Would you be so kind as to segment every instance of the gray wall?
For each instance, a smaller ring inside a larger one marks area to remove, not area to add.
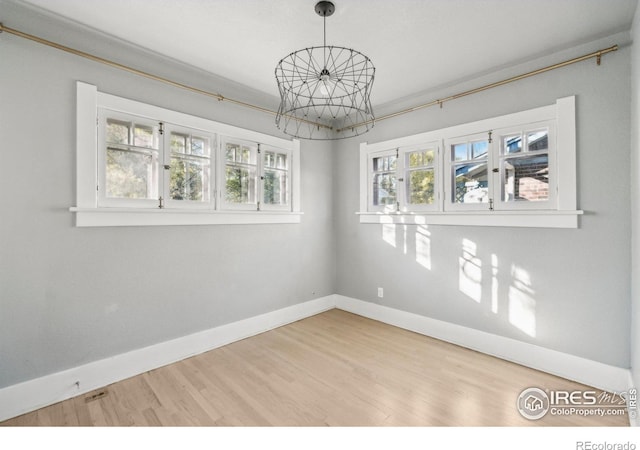
[[[629,168],[630,156],[630,48],[625,47],[605,57],[600,68],[592,60],[445,104],[443,109],[431,108],[378,123],[364,138],[371,143],[551,104],[558,98],[576,94],[577,112],[578,207],[586,212],[578,229],[501,228],[465,226],[431,226],[427,227],[360,224],[355,213],[358,209],[358,142],[344,141],[335,148],[336,186],[334,196],[337,230],[337,293],[531,343],[620,367],[629,367],[630,261]],[[436,99],[613,45],[628,42],[629,34],[621,34],[489,75],[414,97],[403,104],[390,105],[388,111]],[[465,242],[472,242],[481,266],[481,302],[476,302],[460,290],[459,264]],[[519,299],[526,299],[535,321],[535,336],[526,333],[531,322],[512,319]],[[429,263],[420,264],[417,257],[427,247],[425,234],[430,248]],[[497,312],[492,304],[492,289],[497,289]],[[377,287],[384,287],[384,299],[377,298]],[[386,112],[382,107],[377,114]]]
[[[601,68],[589,61],[447,104],[443,109],[429,109],[380,123],[366,136],[334,143],[302,141],[303,219],[300,225],[158,227],[75,229],[69,207],[75,204],[75,80],[96,84],[101,91],[275,135],[273,118],[138,78],[4,33],[0,37],[0,202],[3,211],[0,222],[0,388],[92,361],[329,294],[338,293],[532,343],[622,367],[629,367],[631,259],[630,184],[630,47],[604,57]],[[550,104],[564,95],[577,95],[579,207],[587,212],[578,230],[525,229],[445,226],[384,228],[358,224],[358,146],[361,141],[375,142]],[[57,22],[7,0],[0,0],[1,18],[4,24],[180,81],[271,108],[278,107],[275,98],[124,45],[63,22]],[[628,40],[623,34],[470,81],[461,82],[377,109],[379,115]],[[464,241],[473,242],[482,267],[482,302],[476,303],[459,290],[459,262]],[[535,310],[535,338],[509,322],[509,295],[527,295]],[[430,252],[428,269],[416,261],[416,242],[428,233]],[[638,140],[634,140],[634,180],[638,178]],[[492,311],[491,294],[497,285],[498,313]],[[375,297],[378,286],[386,288],[383,300]],[[636,262],[634,272],[636,308],[638,279]],[[634,202],[635,219],[640,205]]]
[[[632,78],[631,145],[631,206],[632,216],[631,220],[632,226],[632,293],[631,298],[632,306],[631,329],[631,363],[633,382],[636,387],[640,387],[640,124],[640,9],[637,8],[632,33],[632,38],[635,43],[632,47]]]
[[[0,222],[0,388],[113,355],[334,293],[335,289],[331,184],[332,176],[332,152],[328,143],[303,142],[301,150],[303,223],[291,225],[192,226],[186,227],[75,228],[68,208],[75,205],[75,84],[78,79],[96,85],[102,91],[269,134],[277,134],[273,118],[147,80],[4,33],[0,37],[0,203],[3,207]],[[277,109],[277,100],[236,85],[129,47],[63,23],[56,25],[33,11],[0,0],[3,24],[180,81]]]

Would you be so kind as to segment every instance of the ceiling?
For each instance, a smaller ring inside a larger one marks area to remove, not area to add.
[[[376,76],[372,96],[374,106],[410,96],[453,81],[468,78],[484,72],[629,29],[638,0],[334,0],[337,12],[327,19],[327,44],[353,48],[367,55],[376,67]],[[314,11],[314,0],[18,0],[55,13],[137,45],[273,95],[278,93],[273,70],[280,59],[299,48],[322,45],[323,21]]]

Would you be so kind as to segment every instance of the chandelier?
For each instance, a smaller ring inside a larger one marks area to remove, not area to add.
[[[281,100],[276,119],[276,126],[286,134],[303,139],[338,139],[356,136],[367,132],[373,125],[374,117],[370,100],[370,95],[376,69],[369,58],[356,50],[340,47],[326,45],[326,18],[332,15],[335,10],[334,3],[327,1],[320,1],[315,6],[316,13],[322,17],[324,22],[324,37],[323,46],[306,48],[293,52],[281,60],[276,66],[275,73]]]

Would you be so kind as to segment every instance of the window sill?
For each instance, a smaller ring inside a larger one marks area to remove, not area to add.
[[[262,211],[213,211],[170,209],[106,208],[85,208],[71,207],[70,211],[76,214],[76,227],[140,226],[202,225],[251,224],[295,224],[301,222],[302,212]]]
[[[400,212],[396,213],[370,212],[357,212],[360,218],[360,223],[389,224],[444,225],[490,226],[511,227],[554,228],[578,228],[578,217],[584,213],[580,210],[572,211],[485,211],[463,212]]]

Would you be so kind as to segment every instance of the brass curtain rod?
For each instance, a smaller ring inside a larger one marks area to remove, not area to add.
[[[5,32],[20,37],[66,52],[112,67],[140,76],[157,81],[179,88],[192,92],[214,98],[219,101],[225,101],[240,106],[252,109],[272,115],[276,115],[278,113],[269,109],[242,101],[226,97],[218,93],[208,91],[191,86],[158,76],[97,56],[41,38],[37,36],[22,32],[18,30],[10,28],[0,23],[0,33]],[[303,119],[295,118],[296,120],[320,127],[332,129],[332,127],[326,125]]]
[[[437,105],[441,106],[446,102],[454,100],[500,86],[517,81],[563,67],[593,58],[597,58],[597,65],[601,65],[601,56],[618,50],[618,44],[614,46],[562,62],[526,73],[466,91],[403,110],[385,115],[374,120],[358,123],[354,125],[337,130],[338,133],[348,128],[355,128],[375,122],[377,122],[395,117],[422,109]]]
[[[103,58],[78,50],[23,32],[7,27],[0,23],[0,33],[5,32],[97,62],[140,76],[157,81],[179,88],[210,97],[214,98],[219,101],[224,101],[272,115],[278,115],[275,111],[242,101],[226,97],[220,94],[197,88],[146,72]],[[593,58],[597,58],[597,64],[601,65],[601,56],[618,50],[618,44],[608,48],[600,50],[556,64],[466,91],[393,113],[388,114],[373,120],[359,123],[351,126],[336,130],[338,133],[346,129],[355,128],[375,122],[381,121],[437,105],[442,107],[444,103],[520,80]],[[332,127],[305,119],[293,118],[296,120],[324,128],[332,129]]]

